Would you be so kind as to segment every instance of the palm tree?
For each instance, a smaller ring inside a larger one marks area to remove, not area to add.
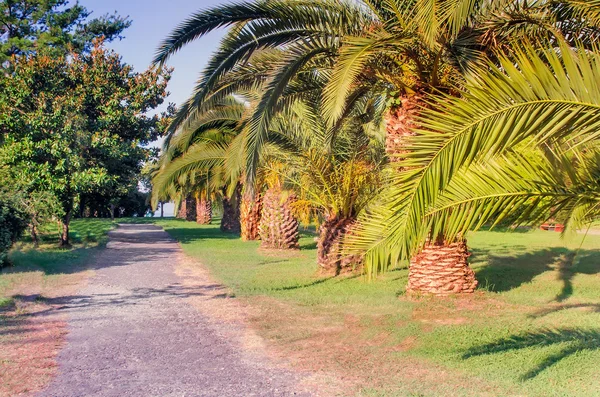
[[[180,110],[171,128],[176,129],[212,99],[231,94],[236,88],[223,83],[223,76],[247,64],[252,55],[267,48],[279,49],[277,61],[269,65],[273,67],[256,76],[267,84],[252,117],[247,158],[248,178],[252,179],[255,175],[260,148],[268,131],[274,109],[286,86],[308,65],[333,65],[331,80],[324,93],[325,112],[332,123],[341,117],[350,101],[365,91],[383,89],[392,105],[388,117],[388,147],[391,152],[397,153],[396,136],[409,134],[424,97],[427,93],[452,90],[455,82],[494,50],[508,49],[512,40],[528,37],[552,41],[559,37],[574,41],[582,37],[592,42],[598,35],[598,0],[587,2],[579,0],[500,0],[495,2],[483,0],[451,0],[438,7],[425,0],[370,0],[342,2],[335,0],[316,0],[298,1],[263,0],[254,2],[234,3],[199,11],[175,29],[158,50],[154,62],[162,65],[176,52],[189,43],[217,28],[232,27],[202,74],[194,94]]]
[[[598,143],[600,136],[600,56],[597,50],[590,52],[582,46],[575,51],[563,43],[557,52],[554,48],[540,52],[535,46],[527,45],[512,57],[501,56],[498,60],[500,67],[490,63],[474,77],[468,78],[460,98],[447,96],[439,97],[434,109],[424,111],[419,123],[424,127],[408,142],[411,152],[401,164],[405,168],[394,185],[386,194],[375,216],[364,220],[362,233],[369,241],[353,241],[354,248],[361,252],[366,249],[368,256],[392,255],[397,259],[407,259],[419,252],[427,240],[441,233],[451,239],[462,239],[469,229],[478,228],[490,222],[494,225],[509,218],[513,224],[538,224],[552,217],[564,222],[571,231],[587,226],[600,216],[600,147]],[[440,292],[450,284],[441,280],[436,290]],[[374,274],[384,269],[372,265],[370,272]],[[417,262],[416,271],[429,266]],[[439,282],[430,278],[429,284]]]
[[[176,128],[222,90],[217,88],[222,75],[242,64],[255,51],[266,48],[284,49],[277,66],[271,72],[260,76],[267,84],[249,123],[246,165],[248,179],[253,180],[258,168],[261,147],[265,142],[276,107],[285,89],[299,72],[316,65],[331,69],[329,83],[323,93],[325,114],[330,126],[336,126],[354,102],[364,95],[382,94],[390,105],[387,117],[387,151],[393,159],[400,160],[407,156],[406,137],[411,136],[427,95],[436,92],[453,93],[454,87],[493,51],[508,50],[511,40],[526,37],[552,42],[561,38],[574,41],[582,37],[598,37],[598,2],[541,0],[536,1],[506,0],[494,2],[482,0],[452,0],[439,4],[421,0],[367,0],[347,3],[330,0],[287,1],[268,0],[249,3],[237,3],[199,12],[178,27],[162,45],[154,62],[161,64],[186,44],[216,28],[233,26],[205,70],[194,95],[180,111],[172,128]],[[439,260],[440,243],[447,245],[445,260],[465,261],[465,248],[463,242],[450,241],[444,236],[434,236],[432,247],[421,254],[433,253],[429,261]],[[460,268],[464,276],[459,283],[472,285],[473,274],[465,263]],[[452,290],[469,291],[474,288],[453,287]]]
[[[378,191],[382,183],[381,169],[385,161],[382,130],[376,110],[372,109],[372,103],[367,101],[356,107],[344,123],[340,125],[332,141],[324,120],[319,113],[318,102],[298,102],[274,119],[271,126],[272,130],[259,174],[262,179],[268,181],[269,189],[265,195],[265,209],[269,201],[281,208],[278,213],[287,214],[288,220],[294,213],[306,224],[313,222],[319,223],[317,243],[317,262],[323,273],[335,275],[353,269],[361,264],[361,255],[342,255],[344,237],[354,229],[357,216]],[[295,230],[292,223],[289,230]],[[263,216],[266,221],[271,218]]]
[[[194,221],[201,223],[209,223],[212,210],[211,197],[222,196],[224,212],[221,227],[225,231],[239,232],[239,200],[235,199],[239,177],[238,166],[241,162],[234,160],[240,155],[236,152],[242,138],[239,133],[240,120],[245,110],[245,106],[239,99],[227,97],[197,117],[194,123],[167,136],[156,172],[153,179],[153,201],[169,198],[182,202],[181,207],[188,207],[192,204],[195,211]]]
[[[263,201],[263,205],[259,230],[262,248],[281,249],[299,249],[299,222],[293,210],[293,207],[296,201],[296,197],[293,192],[283,189],[281,178],[276,178],[268,187],[264,195]]]
[[[196,198],[196,221],[198,224],[207,225],[212,223],[212,202],[206,191],[201,191]]]

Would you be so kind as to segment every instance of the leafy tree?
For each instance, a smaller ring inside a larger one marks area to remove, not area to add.
[[[124,187],[128,189],[139,174],[143,163],[151,155],[151,150],[142,147],[162,135],[159,116],[147,117],[145,113],[159,106],[166,96],[166,86],[171,71],[135,73],[130,66],[123,64],[118,55],[103,48],[101,41],[96,43],[89,53],[79,54],[73,53],[67,58],[54,58],[40,53],[16,58],[13,72],[0,80],[0,133],[3,140],[0,149],[0,164],[6,167],[12,178],[27,182],[26,192],[49,191],[59,200],[63,211],[61,245],[69,245],[68,228],[81,195],[114,192]]]
[[[41,50],[56,56],[64,55],[70,51],[81,52],[90,50],[94,39],[102,38],[108,42],[122,38],[122,32],[131,25],[131,21],[116,14],[89,19],[91,12],[76,2],[72,4],[67,0],[0,0],[0,64],[8,60],[13,56],[27,55]]]
[[[8,263],[8,252],[12,246],[21,235],[26,228],[28,223],[28,218],[26,214],[15,201],[14,195],[7,194],[5,188],[0,191],[0,268]]]

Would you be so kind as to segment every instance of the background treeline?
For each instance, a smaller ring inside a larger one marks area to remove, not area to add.
[[[0,4],[0,97],[0,207],[1,251],[4,256],[7,248],[26,227],[37,245],[39,226],[51,220],[60,224],[60,246],[69,246],[69,223],[75,217],[143,216],[149,210],[147,196],[138,190],[144,183],[142,165],[157,155],[156,151],[145,146],[160,137],[165,129],[165,120],[172,108],[160,115],[150,116],[145,115],[161,105],[167,95],[166,87],[170,77],[171,70],[136,72],[104,44],[121,38],[132,21],[114,14],[91,19],[89,10],[77,3],[64,0],[39,0],[29,1],[2,0]]]

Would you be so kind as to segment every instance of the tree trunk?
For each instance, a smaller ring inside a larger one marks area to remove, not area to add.
[[[469,253],[465,239],[450,244],[442,242],[427,245],[422,251],[411,260],[409,272],[409,279],[406,293],[419,294],[446,295],[464,293],[473,293],[478,285],[475,274],[468,264]]]
[[[115,217],[115,206],[114,204],[110,204],[110,215],[111,221],[113,221],[114,223]]]
[[[420,108],[423,104],[420,96],[415,95],[401,98],[401,105],[392,107],[386,117],[386,152],[391,162],[396,162],[402,160],[403,156],[406,152],[406,138],[415,135],[412,129],[416,126],[415,119],[418,115]]]
[[[262,206],[262,198],[260,193],[257,193],[253,196],[249,194],[244,194],[240,206],[241,239],[244,241],[251,241],[259,239],[259,226],[261,218]]]
[[[69,210],[61,222],[60,244],[60,247],[67,248],[65,247],[70,247],[69,234],[69,230],[71,214]]]
[[[469,293],[474,291],[477,285],[474,274],[467,263],[468,253],[466,241],[462,240],[454,242],[440,242],[426,246],[421,252],[411,260],[407,292],[414,293],[442,295],[457,293]],[[393,107],[386,117],[386,150],[391,162],[401,161],[407,152],[406,143],[406,138],[415,135],[412,129],[416,127],[415,120],[424,104],[420,95],[415,95],[402,98],[400,106]]]
[[[286,199],[280,187],[274,187],[268,189],[263,198],[263,203],[262,214],[258,230],[260,235],[262,248],[281,249],[299,249],[299,225],[298,221],[292,212],[291,207],[296,199],[295,195],[289,195]]]
[[[186,219],[186,212],[187,214],[186,205],[186,200],[184,197],[181,201],[176,217],[179,219]]]
[[[164,218],[164,204],[165,204],[164,202],[160,202],[160,218]]]
[[[356,220],[351,218],[341,218],[335,217],[325,222],[320,226],[317,247],[317,256],[318,264],[323,273],[331,275],[339,275],[340,273],[351,272],[358,269],[362,264],[362,257],[359,255],[343,256],[341,252],[344,237],[353,230]]]
[[[191,195],[189,195],[188,197],[187,195],[185,202],[186,202],[185,207],[186,210],[184,219],[191,222],[195,222],[197,217],[196,210],[196,198]]]
[[[211,224],[212,218],[212,206],[211,201],[205,198],[198,198],[196,202],[196,223],[206,225]]]
[[[224,197],[222,202],[223,206],[223,216],[221,222],[220,229],[222,232],[239,234],[241,230],[240,223],[240,211],[239,204],[241,200],[241,188],[239,185],[235,193],[233,198],[231,199]]]
[[[30,232],[33,243],[36,248],[39,246],[39,238],[37,230],[37,227],[35,223],[35,220],[32,220],[32,222],[30,225]]]

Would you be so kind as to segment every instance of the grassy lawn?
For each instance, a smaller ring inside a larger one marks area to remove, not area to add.
[[[187,254],[200,260],[217,280],[230,287],[234,295],[248,308],[250,321],[260,334],[269,341],[275,352],[293,363],[297,369],[318,370],[341,377],[349,392],[369,396],[502,395],[555,396],[600,396],[600,248],[600,234],[589,235],[582,245],[581,236],[563,242],[554,232],[477,232],[468,240],[473,253],[471,260],[480,281],[480,291],[472,297],[429,298],[410,299],[403,294],[407,278],[407,269],[395,270],[370,283],[359,277],[320,278],[316,275],[314,234],[302,232],[301,251],[288,253],[258,250],[258,242],[242,242],[235,236],[221,234],[217,225],[203,226],[172,219],[145,219],[119,220],[119,222],[157,222],[181,243]],[[28,320],[28,314],[43,309],[44,298],[54,296],[81,282],[88,260],[106,240],[106,234],[114,225],[108,220],[75,220],[72,225],[73,249],[58,250],[54,230],[49,226],[40,248],[36,251],[26,239],[17,245],[11,256],[15,266],[0,271],[0,331],[0,346],[33,346],[42,333],[60,340],[64,327],[60,318],[50,319],[37,327]],[[27,381],[18,377],[22,372],[43,382],[52,372],[42,364],[30,369],[27,362],[39,362],[40,353],[18,349],[0,352],[0,373],[12,375],[14,390]],[[49,360],[57,353],[47,350],[42,356]]]
[[[107,232],[115,226],[110,220],[98,219],[89,219],[81,220],[77,219],[72,222],[70,235],[73,247],[67,250],[58,248],[58,229],[54,230],[54,225],[47,225],[41,232],[41,240],[39,249],[35,249],[31,243],[31,239],[26,236],[16,246],[10,256],[13,266],[0,270],[0,308],[14,303],[14,299],[11,295],[19,288],[23,288],[33,291],[62,284],[60,280],[64,275],[71,274],[81,271],[81,266],[90,256],[96,247],[101,246],[107,241]]]
[[[0,397],[20,395],[39,390],[48,383],[57,370],[55,358],[64,340],[66,333],[65,317],[50,304],[51,299],[72,295],[85,279],[87,274],[87,266],[96,249],[107,241],[107,232],[115,225],[109,220],[88,219],[73,221],[71,228],[72,249],[58,249],[58,235],[55,225],[48,225],[43,231],[40,247],[35,250],[30,240],[26,237],[13,248],[10,258],[14,265],[0,270],[0,352]]]
[[[479,232],[471,235],[469,243],[473,252],[472,263],[480,281],[480,292],[471,297],[411,299],[403,295],[408,275],[406,269],[396,270],[369,284],[360,277],[326,279],[315,276],[315,246],[313,234],[305,232],[302,236],[300,253],[259,252],[257,242],[243,242],[235,237],[221,234],[217,225],[203,227],[177,220],[157,221],[181,243],[186,253],[199,259],[217,279],[230,287],[236,296],[253,307],[251,319],[262,335],[299,368],[321,369],[346,374],[346,380],[364,395],[472,395],[587,396],[600,395],[600,235],[589,235],[582,245],[581,236],[563,242],[555,232]]]

